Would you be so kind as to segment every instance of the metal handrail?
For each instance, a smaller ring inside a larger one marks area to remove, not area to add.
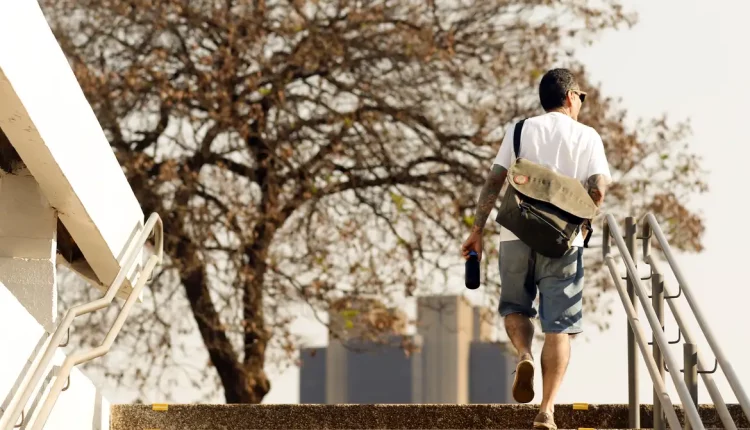
[[[727,407],[726,403],[721,395],[712,375],[707,372],[699,372],[702,378],[716,410],[726,430],[738,430]],[[695,344],[695,339],[687,325],[681,310],[676,304],[674,300],[666,300],[679,329],[679,333],[684,337],[686,343]],[[651,273],[656,275],[663,276],[662,272],[659,268],[653,256],[648,253],[643,260],[651,267]],[[697,353],[698,368],[705,369],[705,363],[699,350]],[[665,286],[662,286],[666,295],[674,297]]]
[[[657,391],[664,391],[664,384],[652,355],[648,352],[640,321],[632,303],[622,287],[614,258],[609,253],[609,239],[607,235],[612,236],[623,260],[635,293],[643,307],[648,321],[652,329],[654,339],[662,353],[664,361],[673,369],[678,369],[678,364],[668,347],[669,343],[665,336],[660,323],[648,300],[648,295],[643,287],[637,268],[621,234],[616,220],[613,215],[607,213],[605,223],[605,232],[603,254],[615,283],[628,316],[629,323],[632,328],[642,355],[647,362],[649,373]],[[682,403],[686,419],[693,430],[705,430],[702,421],[686,384],[675,372],[670,372],[672,379]],[[668,397],[662,394],[660,398],[671,427],[675,429],[680,427],[678,422],[674,422],[674,409]]]
[[[42,429],[73,367],[84,362],[103,355],[109,351],[129,312],[155,267],[163,261],[163,224],[158,214],[152,213],[138,236],[127,245],[124,262],[113,282],[101,298],[91,302],[75,306],[68,310],[63,319],[45,345],[41,359],[34,364],[22,381],[4,413],[0,418],[0,430],[11,430],[19,417],[59,346],[62,338],[77,317],[106,307],[112,302],[130,270],[134,267],[138,255],[153,232],[156,251],[148,259],[124,305],[101,345],[86,352],[71,354],[64,362],[52,388],[48,393],[42,408],[33,423],[32,430]]]
[[[653,232],[680,287],[691,310],[713,353],[741,407],[747,418],[750,419],[750,400],[748,396],[741,385],[738,377],[719,345],[704,316],[696,302],[691,290],[675,259],[670,246],[656,218],[653,214],[650,213],[645,216],[645,220]],[[671,303],[670,306],[674,312],[674,307]],[[683,329],[683,335],[687,331]]]
[[[626,290],[618,276],[613,276],[615,285],[624,306],[630,325],[633,329],[637,343],[645,360],[646,366],[649,373],[654,384],[654,388],[658,395],[660,400],[665,407],[665,413],[672,429],[679,429],[681,426],[675,410],[668,393],[664,382],[659,371],[659,367],[653,357],[646,352],[648,348],[645,334],[639,322],[639,317],[628,296]],[[605,259],[611,273],[617,274],[617,267],[614,258],[608,255]]]

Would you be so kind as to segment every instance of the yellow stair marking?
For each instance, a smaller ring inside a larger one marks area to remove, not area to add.
[[[168,409],[168,405],[166,404],[156,403],[152,405],[152,409],[155,411],[167,411]]]
[[[573,405],[573,409],[576,410],[588,410],[588,404],[586,403],[574,403]],[[588,430],[587,428],[586,430]]]

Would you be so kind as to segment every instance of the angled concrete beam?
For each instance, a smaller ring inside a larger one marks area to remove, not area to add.
[[[0,127],[51,205],[58,212],[59,218],[76,243],[99,282],[106,285],[114,281],[127,245],[143,225],[143,213],[104,134],[36,0],[15,0],[0,3],[0,70]],[[130,292],[133,274],[141,269],[137,266],[123,285],[120,297]]]

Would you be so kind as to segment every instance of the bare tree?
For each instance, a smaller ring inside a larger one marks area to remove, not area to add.
[[[157,384],[154,374],[169,365],[181,366],[172,353],[180,336],[197,328],[227,402],[260,402],[270,388],[265,369],[270,345],[292,357],[297,342],[290,332],[289,304],[301,303],[313,312],[339,311],[341,297],[374,296],[385,302],[426,291],[462,264],[458,249],[471,221],[475,199],[506,127],[514,120],[540,113],[536,86],[542,73],[556,64],[574,68],[586,84],[586,74],[574,57],[574,48],[592,41],[602,30],[632,25],[635,20],[617,1],[460,0],[444,1],[391,0],[43,0],[44,11],[145,212],[156,211],[164,217],[168,263],[154,283],[145,308],[119,340],[136,359],[107,376]],[[626,214],[652,210],[669,225],[667,233],[679,250],[700,250],[703,224],[699,215],[686,208],[686,197],[705,190],[698,158],[682,146],[688,130],[684,124],[671,125],[663,118],[641,121],[634,129],[624,126],[625,112],[592,86],[580,119],[601,131],[617,183],[608,194],[606,210]],[[587,309],[595,310],[603,279],[594,277],[586,299]],[[78,329],[78,341],[95,341],[99,335]],[[488,287],[497,293],[497,275],[486,269]],[[387,330],[388,322],[371,325],[373,331]],[[199,369],[190,374],[199,379],[207,376]]]

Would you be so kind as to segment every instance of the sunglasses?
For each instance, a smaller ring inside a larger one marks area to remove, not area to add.
[[[583,103],[586,97],[587,93],[579,90],[570,90],[570,91],[579,96],[581,103]]]

